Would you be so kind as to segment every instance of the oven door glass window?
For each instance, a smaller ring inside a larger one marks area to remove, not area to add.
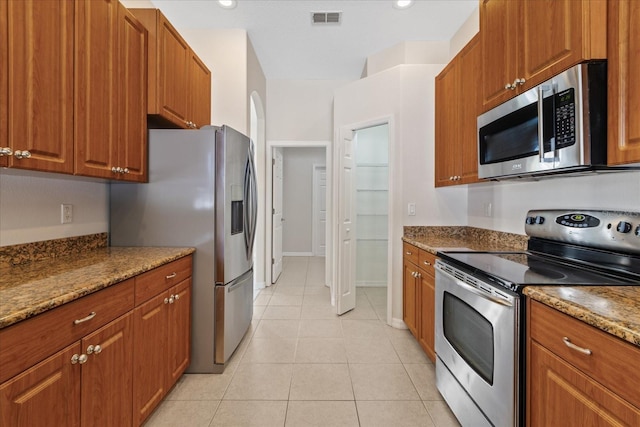
[[[475,372],[489,384],[493,386],[494,368],[494,333],[492,324],[471,306],[457,297],[444,291],[443,310],[443,328],[445,338],[456,351]]]

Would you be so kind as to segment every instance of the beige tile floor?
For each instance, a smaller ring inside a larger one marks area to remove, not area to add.
[[[323,426],[382,426],[460,426],[436,389],[434,367],[408,331],[395,329],[386,325],[386,288],[357,288],[356,309],[342,316],[336,316],[330,302],[329,289],[323,285],[324,258],[310,257],[289,257],[284,260],[283,272],[276,285],[261,291],[255,300],[252,325],[223,374],[185,374],[146,423],[146,427],[175,426],[203,427],[212,426]]]

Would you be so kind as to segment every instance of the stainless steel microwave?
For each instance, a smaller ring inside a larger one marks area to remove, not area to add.
[[[492,179],[532,176],[586,170],[606,164],[607,140],[607,73],[605,61],[595,61],[577,65],[479,116],[477,121],[478,133],[478,177]]]

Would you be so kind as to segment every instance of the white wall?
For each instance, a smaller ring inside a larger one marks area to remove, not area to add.
[[[108,232],[108,183],[62,175],[7,169],[0,169],[0,246],[4,246],[99,233]],[[73,205],[73,222],[69,224],[60,224],[61,203]]]
[[[313,181],[313,165],[325,165],[325,148],[310,148],[288,147],[283,149],[283,216],[285,220],[283,226],[283,254],[288,255],[311,255],[313,251],[312,241],[313,219],[312,211]]]
[[[267,105],[267,139],[271,141],[325,141],[333,139],[333,94],[334,90],[349,83],[349,81],[341,80],[276,80],[268,80],[267,89],[268,100]]]
[[[402,325],[402,237],[404,225],[432,225],[436,224],[465,225],[467,220],[467,187],[440,189],[434,189],[434,77],[444,68],[442,64],[430,65],[400,65],[352,83],[335,91],[334,124],[336,129],[348,126],[352,129],[389,121],[390,143],[390,210],[390,245],[391,297],[392,305],[389,310],[391,323],[398,326]],[[408,202],[416,203],[416,216],[408,217],[406,207]]]
[[[524,220],[528,209],[560,208],[587,208],[637,211],[640,206],[640,172],[617,173],[571,177],[555,177],[532,182],[510,181],[477,184],[469,186],[468,205],[469,225],[479,227],[520,234],[524,234]],[[492,217],[486,217],[485,208],[489,202],[492,206]]]
[[[450,42],[450,46],[449,59],[453,58],[468,42],[473,36],[479,32],[479,8],[476,9],[469,17],[457,32],[455,33]]]
[[[448,61],[450,52],[450,47],[449,42],[437,41],[405,41],[382,51],[369,56],[367,60],[363,77],[366,77],[401,64],[433,64],[444,63]]]

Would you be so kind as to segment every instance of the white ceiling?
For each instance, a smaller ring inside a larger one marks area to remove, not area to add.
[[[367,57],[404,41],[426,40],[431,41],[449,40],[478,6],[478,0],[418,0],[409,9],[401,10],[393,9],[391,0],[238,0],[237,8],[230,10],[221,9],[216,0],[150,0],[154,5],[164,13],[177,29],[246,29],[267,79],[321,79],[354,80],[360,78]],[[316,26],[311,24],[311,12],[319,11],[342,11],[342,23],[337,25]]]

